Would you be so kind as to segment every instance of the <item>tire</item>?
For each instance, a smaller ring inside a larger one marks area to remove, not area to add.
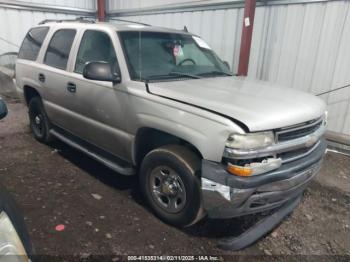
[[[168,145],[153,150],[146,155],[142,162],[139,175],[140,187],[143,194],[149,205],[157,216],[165,222],[178,227],[185,227],[193,224],[202,218],[204,213],[202,207],[200,183],[198,175],[200,171],[201,161],[196,155],[187,148],[177,145]]]
[[[50,123],[45,111],[41,100],[40,97],[35,97],[30,100],[29,105],[29,112],[30,128],[36,139],[37,140],[42,143],[50,143],[53,139],[51,134],[49,133],[50,129]]]

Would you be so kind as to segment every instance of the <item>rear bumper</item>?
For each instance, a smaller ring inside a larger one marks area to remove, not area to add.
[[[222,164],[203,160],[202,163],[202,195],[204,208],[210,218],[230,218],[255,213],[261,212],[279,207],[285,203],[301,195],[311,180],[319,171],[326,148],[326,141],[322,141],[313,152],[304,158],[284,164],[278,169],[265,174],[251,177],[241,177],[232,175],[228,173]]]

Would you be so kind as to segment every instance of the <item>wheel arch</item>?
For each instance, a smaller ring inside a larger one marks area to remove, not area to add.
[[[35,97],[39,96],[41,100],[41,96],[37,89],[31,86],[27,85],[26,84],[23,88],[24,98],[27,105],[29,105],[30,100],[34,97]]]
[[[141,164],[142,160],[147,153],[156,148],[166,145],[170,144],[174,144],[181,145],[186,147],[196,154],[200,159],[203,159],[203,156],[197,146],[186,140],[180,137],[164,131],[155,128],[147,127],[143,127],[138,129],[135,137],[133,149],[133,157],[134,163],[138,166]]]

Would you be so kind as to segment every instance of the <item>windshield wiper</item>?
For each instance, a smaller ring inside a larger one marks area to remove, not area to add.
[[[213,71],[205,72],[198,75],[220,75],[229,76],[233,76],[233,74],[227,73],[222,71],[214,70]]]
[[[144,80],[160,80],[173,78],[171,75],[167,74],[168,75],[151,75],[144,78]]]
[[[200,76],[186,73],[172,71],[172,72],[169,73],[170,77],[172,75],[182,77],[187,77],[195,79],[199,79],[201,78]]]
[[[196,79],[202,78],[199,76],[190,74],[179,72],[170,72],[170,73],[162,75],[154,75],[148,76],[144,79],[147,80],[160,80],[173,79],[179,77],[186,77]]]

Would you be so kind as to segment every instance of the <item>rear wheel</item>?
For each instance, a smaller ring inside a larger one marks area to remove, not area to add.
[[[154,150],[148,153],[143,160],[140,171],[140,183],[141,189],[149,205],[154,211],[156,215],[166,222],[173,225],[182,227],[191,225],[198,221],[202,216],[200,182],[197,176],[200,170],[200,159],[191,151],[184,147],[176,145],[168,145]]]
[[[48,118],[46,114],[41,100],[40,97],[35,97],[30,100],[29,105],[29,113],[30,127],[32,132],[37,140],[43,143],[48,143],[52,141],[52,135],[49,133],[50,129],[50,124]]]

